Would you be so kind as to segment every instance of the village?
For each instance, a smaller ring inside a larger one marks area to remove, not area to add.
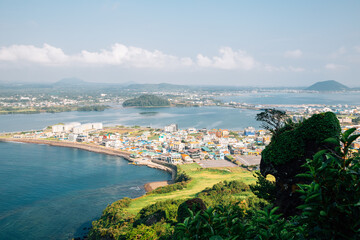
[[[116,149],[129,153],[135,164],[145,160],[161,161],[172,164],[180,164],[205,161],[206,162],[216,162],[221,165],[234,166],[238,165],[255,166],[259,164],[261,152],[270,141],[271,135],[266,130],[257,130],[253,127],[249,127],[241,131],[231,131],[227,129],[210,129],[212,130],[191,128],[185,129],[179,129],[177,124],[171,124],[161,129],[157,129],[141,127],[126,127],[120,126],[104,128],[102,123],[87,123],[83,124],[76,122],[75,123],[61,124],[54,125],[42,131],[37,131],[18,134],[11,136],[16,139],[24,138],[31,139],[56,140],[58,141],[82,143],[100,146],[111,149]]]
[[[50,126],[42,131],[26,132],[12,135],[12,138],[19,139],[23,138],[28,139],[37,139],[50,140],[67,143],[82,143],[91,146],[100,146],[107,149],[112,149],[126,153],[134,164],[147,165],[147,162],[160,162],[172,164],[183,164],[195,162],[199,163],[202,167],[239,166],[256,169],[260,163],[261,155],[262,151],[271,140],[271,136],[270,132],[262,129],[257,130],[253,127],[248,127],[241,131],[233,131],[226,129],[199,129],[193,128],[183,129],[179,129],[177,124],[171,124],[166,126],[162,129],[156,129],[148,127],[141,127],[137,126],[131,127],[118,126],[112,127],[104,127],[102,123],[88,123],[82,124],[78,122],[60,124]],[[354,148],[360,148],[360,143],[356,142]],[[344,130],[352,126],[343,126]]]

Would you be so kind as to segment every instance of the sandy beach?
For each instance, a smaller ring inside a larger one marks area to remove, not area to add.
[[[146,191],[146,192],[150,192],[156,189],[156,188],[165,186],[173,183],[173,180],[169,180],[171,181],[165,181],[151,182],[144,185],[144,187]]]
[[[81,143],[73,142],[57,141],[38,139],[11,138],[0,138],[0,142],[16,142],[38,144],[44,144],[52,146],[75,148],[93,152],[98,153],[105,154],[122,157],[130,162],[134,162],[134,159],[130,158],[130,153],[115,149],[107,148],[98,145]],[[168,181],[162,181],[146,183],[144,187],[147,193],[159,187],[165,186],[171,184],[175,178],[176,174],[175,170],[171,168],[158,163],[155,163],[149,160],[144,161],[135,161],[138,163],[135,165],[142,165],[161,170],[169,172],[172,176],[172,180]]]

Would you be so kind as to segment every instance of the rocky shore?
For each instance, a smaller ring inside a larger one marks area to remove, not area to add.
[[[162,164],[153,162],[148,159],[144,160],[140,160],[138,161],[130,158],[130,153],[115,149],[107,148],[98,145],[81,143],[49,140],[37,139],[13,138],[0,138],[0,142],[16,142],[38,144],[44,144],[52,146],[75,148],[93,152],[98,153],[105,154],[122,157],[130,162],[134,162],[135,165],[141,165],[169,172],[172,176],[172,181],[166,181],[154,182],[148,183],[144,185],[146,192],[152,191],[158,187],[165,186],[172,183],[176,175],[176,171],[173,169]]]

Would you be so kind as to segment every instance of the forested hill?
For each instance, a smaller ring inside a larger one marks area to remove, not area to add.
[[[166,99],[164,99],[155,95],[142,95],[138,97],[137,98],[129,99],[123,102],[123,107],[157,107],[170,106],[170,102]]]
[[[349,87],[346,86],[334,80],[330,80],[326,81],[318,82],[312,85],[305,90],[322,91],[342,91],[349,90]]]

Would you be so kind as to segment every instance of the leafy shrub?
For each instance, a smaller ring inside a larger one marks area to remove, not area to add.
[[[268,180],[263,176],[262,176],[260,172],[255,172],[253,176],[257,178],[257,181],[255,185],[251,185],[250,187],[252,191],[256,196],[272,203],[275,201],[276,188],[275,183]]]
[[[247,215],[246,212],[245,206],[241,204],[235,204],[237,205],[219,206],[215,208],[210,207],[204,211],[195,212],[190,210],[190,216],[186,218],[183,222],[176,225],[174,235],[176,239],[212,239],[210,240],[221,239],[299,239],[301,236],[301,228],[293,223],[296,221],[287,221],[278,214],[276,214],[277,208],[271,208],[269,207],[262,210],[255,211],[255,215]]]
[[[162,220],[169,223],[172,223],[176,221],[177,213],[178,206],[184,201],[182,200],[175,200],[171,199],[169,200],[156,202],[156,203],[145,207],[141,209],[136,218],[136,220],[134,224],[135,226],[141,224],[149,225],[150,223],[152,224],[155,222],[150,222],[156,220],[156,222],[158,222]],[[155,214],[155,219],[154,217]]]
[[[187,182],[191,180],[191,177],[187,175],[184,171],[178,171],[177,174],[175,181],[176,183],[181,182]]]
[[[296,124],[289,128],[289,126],[285,125],[284,129],[279,129],[279,133],[273,136],[271,143],[262,151],[262,159],[266,162],[270,162],[276,165],[282,164],[303,158],[306,154],[307,148],[311,148],[311,146],[319,146],[325,138],[336,137],[340,134],[340,127],[339,122],[335,114],[328,111],[327,113],[317,114],[297,125]],[[310,155],[311,156],[319,150],[317,147]]]
[[[178,171],[174,184],[171,184],[166,186],[160,187],[150,192],[149,194],[154,193],[160,194],[173,192],[174,191],[181,190],[187,187],[188,183],[191,181],[191,177],[189,176],[184,172],[182,172]]]
[[[241,181],[237,180],[234,180],[234,181],[227,182],[229,181],[220,182],[214,185],[210,188],[206,188],[198,194],[198,197],[205,196],[213,194],[233,194],[243,192],[251,190],[250,189],[249,185],[246,184]]]
[[[204,202],[199,198],[194,198],[189,200],[188,200],[179,205],[177,212],[177,221],[180,222],[181,222],[190,215],[192,211],[195,212],[202,211],[206,209],[206,206]]]
[[[128,213],[126,209],[131,203],[131,198],[124,198],[106,207],[100,219],[92,223],[92,227],[88,235],[89,239],[101,239],[105,238],[112,239],[116,239],[127,234],[132,225],[133,218],[134,216]]]
[[[161,187],[157,188],[154,190],[149,193],[155,193],[159,194],[168,193],[186,188],[186,187],[188,183],[186,182],[180,182],[176,183]]]
[[[144,225],[140,225],[135,228],[133,228],[127,233],[126,238],[126,239],[139,240],[154,240],[158,239],[158,237],[156,231],[151,227]]]
[[[308,170],[306,174],[301,174],[301,177],[305,177],[310,179],[312,183],[306,184],[299,184],[300,189],[299,192],[303,194],[304,204],[298,207],[303,210],[302,221],[306,226],[307,237],[321,239],[360,239],[360,160],[359,151],[351,154],[350,146],[360,135],[350,135],[357,129],[353,128],[344,132],[341,136],[340,140],[336,138],[329,138],[324,141],[335,146],[335,150],[322,150],[315,155],[312,160],[307,160],[305,166]]]

